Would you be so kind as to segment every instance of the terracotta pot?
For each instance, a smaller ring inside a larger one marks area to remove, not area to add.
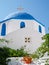
[[[24,57],[23,56],[23,61],[28,64],[30,64],[32,62],[32,58],[30,57],[26,57],[28,56]]]

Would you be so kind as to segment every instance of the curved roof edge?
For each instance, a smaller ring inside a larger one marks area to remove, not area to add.
[[[45,27],[45,25],[40,22],[36,19],[34,20],[40,24]]]
[[[33,16],[27,13],[18,13],[16,14],[15,14],[9,18],[6,19],[2,21],[0,21],[0,23],[2,23],[10,20],[13,19],[25,20],[34,20],[43,26],[46,26],[44,25],[33,17]]]
[[[0,22],[1,23],[3,23],[12,19],[13,18],[11,18],[1,21]],[[33,19],[40,24],[45,27],[45,25],[38,21],[39,20]],[[20,19],[19,18],[19,20],[20,20]],[[24,19],[23,18],[23,20],[24,20]],[[27,20],[27,19],[26,18],[26,20]]]

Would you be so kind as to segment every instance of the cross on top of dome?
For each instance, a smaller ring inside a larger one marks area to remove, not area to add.
[[[17,10],[21,11],[25,8],[22,7],[18,7]]]

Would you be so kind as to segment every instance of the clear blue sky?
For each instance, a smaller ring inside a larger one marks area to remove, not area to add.
[[[49,33],[48,26],[49,28],[49,0],[0,0],[0,21],[4,19],[5,17],[11,13],[19,11],[16,9],[21,6],[21,7],[25,8],[22,10],[29,13],[40,22],[45,25],[46,29],[46,33]]]

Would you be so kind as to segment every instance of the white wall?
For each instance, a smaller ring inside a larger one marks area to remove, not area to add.
[[[6,32],[7,36],[6,34],[5,39],[9,40],[11,42],[8,44],[5,43],[4,45],[3,44],[1,45],[0,43],[0,47],[1,46],[7,46],[11,48],[16,49],[20,48],[25,45],[26,45],[25,51],[26,50],[30,53],[34,52],[37,48],[41,45],[42,41],[41,37],[45,34],[45,28],[40,24],[33,20],[15,20],[13,19],[6,22],[7,29],[6,27],[7,32],[6,30],[7,34]],[[20,24],[22,21],[25,22],[26,26],[25,28],[20,28]],[[42,31],[42,35],[38,30],[38,26],[41,25],[43,33]],[[26,38],[30,38],[30,44],[28,41],[26,44],[25,39]]]
[[[7,34],[17,30],[20,29],[20,22],[22,22],[22,20],[16,20],[12,19],[12,20],[7,21]]]
[[[37,32],[31,29],[25,28],[21,29],[20,29],[12,33],[8,34],[5,38],[8,40],[10,40],[10,43],[6,45],[9,47],[14,49],[18,49],[25,45],[26,45],[25,51],[26,50],[30,53],[34,52],[41,44],[42,42],[41,35]],[[25,39],[25,38],[29,38],[28,37],[30,38],[30,44],[28,41],[26,44]]]
[[[40,25],[42,29],[42,33],[40,34],[45,35],[45,26],[42,25],[34,20],[33,19],[34,25],[34,29],[40,33],[39,30],[39,25]]]
[[[46,34],[45,33],[45,27],[40,24],[34,20],[17,20],[13,19],[11,20],[10,20],[6,22],[7,26],[7,32],[6,30],[7,34],[9,33],[17,30],[20,29],[20,24],[22,21],[26,23],[24,24],[27,26],[24,26],[30,29],[35,30],[39,32],[38,28],[39,24],[42,28],[42,35]]]

